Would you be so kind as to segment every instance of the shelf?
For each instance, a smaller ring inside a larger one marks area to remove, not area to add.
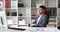
[[[36,16],[30,16],[33,17],[38,17]]]
[[[56,7],[47,7],[50,8],[58,8]]]
[[[33,8],[30,9],[39,9],[35,7]]]
[[[56,18],[58,16],[48,16],[51,18]]]
[[[31,17],[29,16],[17,16],[20,17]]]
[[[17,3],[22,4],[24,2],[19,2]]]
[[[24,24],[26,25],[17,25],[20,26],[28,26],[28,24]]]
[[[18,7],[18,9],[26,9],[26,7]]]
[[[50,24],[53,25],[54,24],[55,26],[56,22],[49,22],[48,25]]]
[[[7,9],[14,9],[12,8],[4,8]]]
[[[58,22],[55,20],[49,20],[49,22]]]
[[[36,7],[31,7],[31,9],[36,9]]]
[[[18,1],[16,0],[10,0],[13,1]]]
[[[18,17],[16,16],[5,16],[8,17]]]
[[[4,10],[7,12],[18,12],[15,10],[11,11],[13,10]]]
[[[13,10],[12,8],[5,8],[5,10],[9,10],[9,9]],[[18,9],[13,9],[16,10]]]
[[[6,8],[5,11],[8,12],[17,12],[17,9]]]
[[[20,17],[27,17],[25,16],[17,16]]]
[[[56,20],[56,18],[49,18],[49,20]]]
[[[8,9],[12,9],[10,8],[5,8],[5,10]]]

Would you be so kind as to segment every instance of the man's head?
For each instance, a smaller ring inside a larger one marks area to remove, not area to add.
[[[46,9],[46,7],[42,5],[42,6],[39,7],[39,12],[40,14],[44,14]]]

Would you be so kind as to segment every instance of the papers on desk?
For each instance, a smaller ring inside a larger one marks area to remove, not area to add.
[[[8,19],[7,22],[9,24],[13,24],[13,20],[12,19]]]
[[[19,20],[19,25],[25,25],[25,20],[23,18],[20,22]]]

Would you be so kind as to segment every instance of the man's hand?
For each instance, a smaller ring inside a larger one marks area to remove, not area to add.
[[[36,24],[32,24],[29,26],[33,27],[36,27]]]

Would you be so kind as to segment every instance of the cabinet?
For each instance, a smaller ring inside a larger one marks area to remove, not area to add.
[[[9,0],[9,2],[10,4],[9,4],[9,8],[7,8],[5,10],[6,11],[7,22],[8,22],[8,25],[16,25],[18,27],[22,26],[20,25],[20,21],[24,22],[25,24],[21,23],[21,24],[23,24],[23,25],[28,25],[31,22],[31,0]],[[10,20],[12,21],[10,22]],[[10,23],[9,23],[10,22]],[[11,23],[12,22],[12,23]]]

